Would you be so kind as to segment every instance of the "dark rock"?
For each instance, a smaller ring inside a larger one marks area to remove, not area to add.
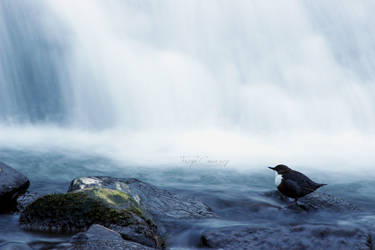
[[[15,209],[17,204],[16,200],[18,196],[26,192],[30,184],[29,180],[23,174],[1,162],[0,163],[0,211],[7,211]]]
[[[203,232],[201,239],[201,243],[203,247],[229,249],[286,249],[290,250],[295,249],[358,249],[371,249],[371,238],[369,234],[358,228],[346,226],[314,225],[305,224],[307,225],[289,226],[278,226],[266,228],[245,226],[226,227],[217,229],[211,229]]]
[[[122,249],[139,250],[143,249],[148,250],[155,249],[135,242],[124,240],[121,235],[117,232],[109,229],[101,225],[97,224],[93,224],[86,232],[81,232],[74,235],[69,241],[61,242],[44,242],[42,241],[29,243],[33,249],[43,249],[66,250],[94,250],[98,249],[113,250]]]
[[[17,199],[17,210],[18,212],[22,212],[24,209],[38,198],[41,196],[39,194],[35,192],[30,192],[28,191],[24,194],[20,195]]]
[[[69,188],[69,192],[71,191],[78,190],[90,187],[103,187],[116,190],[119,190],[128,194],[143,207],[147,209],[156,220],[165,219],[199,218],[214,216],[213,214],[208,206],[200,201],[192,198],[179,195],[166,190],[161,189],[149,184],[133,178],[119,178],[107,177],[101,176],[103,177],[83,177],[74,179],[71,183]]]
[[[272,198],[282,202],[288,205],[284,208],[297,210],[301,209],[309,211],[318,210],[327,210],[339,212],[342,211],[357,211],[360,209],[349,202],[326,193],[315,192],[307,195],[305,197],[298,199],[298,208],[292,200],[291,200],[277,191],[272,191],[267,193],[266,192],[266,196],[272,197]]]
[[[64,194],[53,194],[40,197],[24,209],[20,216],[20,227],[27,230],[68,233],[85,231],[93,224],[100,224],[111,229],[119,230],[123,238],[153,247],[159,246],[157,227],[151,220],[146,218],[139,207],[137,202],[128,195],[120,191],[104,188],[90,188]]]
[[[68,249],[72,247],[72,244],[68,242],[58,242],[52,241],[54,242],[46,241],[37,241],[33,242],[30,242],[29,244],[32,249],[49,250],[64,250]]]
[[[308,195],[300,199],[299,202],[300,203],[309,209],[326,209],[338,211],[349,210],[355,211],[359,210],[359,208],[353,204],[349,202],[329,194],[317,192]]]
[[[66,249],[78,249],[82,250],[101,249],[109,249],[107,250],[116,249],[143,250],[154,249],[138,243],[129,241],[123,240],[119,233],[109,229],[97,224],[95,224],[90,227],[88,231],[79,233],[73,236],[70,242],[72,246]]]
[[[20,243],[8,242],[9,243],[0,244],[0,249],[3,250],[32,250],[32,248],[28,245],[24,243]]]

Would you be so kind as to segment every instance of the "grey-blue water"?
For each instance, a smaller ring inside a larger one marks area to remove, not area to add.
[[[298,0],[273,1],[212,1],[190,0],[185,1],[81,0],[48,1],[40,0],[0,0],[0,149],[0,160],[19,170],[31,179],[30,190],[44,194],[52,192],[65,192],[74,176],[107,175],[121,177],[135,177],[158,186],[197,197],[204,201],[219,215],[219,219],[180,222],[170,230],[170,246],[196,246],[203,228],[231,224],[300,223],[304,221],[334,224],[347,223],[370,228],[375,222],[375,205],[373,163],[375,159],[375,46],[375,5],[373,0],[354,1]],[[275,189],[273,173],[266,167],[271,163],[291,163],[298,171],[299,165],[313,180],[329,184],[320,190],[352,202],[362,210],[355,213],[330,213],[326,212],[278,214],[267,208],[267,204],[283,206],[264,194]],[[0,241],[28,242],[65,240],[67,236],[26,233],[18,229],[18,215],[0,215]],[[205,165],[166,167],[163,162],[176,162],[179,155],[199,152],[215,159],[230,159],[230,166],[217,168]],[[140,165],[123,163],[134,162]]]
[[[121,177],[134,177],[162,188],[193,196],[207,203],[219,217],[214,219],[177,221],[173,223],[174,227],[169,228],[168,243],[169,247],[199,247],[200,232],[206,228],[240,224],[256,225],[297,224],[307,222],[311,223],[338,224],[352,224],[373,232],[375,221],[375,197],[373,192],[374,180],[350,180],[350,176],[332,176],[313,170],[308,173],[313,179],[329,184],[320,190],[346,200],[359,207],[361,211],[339,213],[318,211],[306,213],[285,212],[276,213],[270,206],[285,206],[265,195],[269,191],[274,190],[274,174],[264,166],[259,166],[258,171],[244,171],[239,172],[229,168],[207,168],[192,167],[166,168],[162,166],[155,166],[151,168],[145,168],[133,165],[120,165],[108,159],[87,155],[66,154],[57,152],[49,153],[32,153],[23,151],[7,150],[0,150],[0,159],[28,176],[31,182],[29,190],[43,194],[58,192],[66,192],[72,179],[79,176],[102,175]],[[0,219],[0,242],[23,242],[37,246],[36,242],[59,242],[70,239],[68,235],[30,233],[22,231],[18,226],[18,214],[1,214]]]

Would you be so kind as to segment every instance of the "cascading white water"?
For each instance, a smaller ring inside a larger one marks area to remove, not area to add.
[[[375,117],[375,49],[374,45],[375,5],[372,1],[351,2],[331,1],[278,1],[270,3],[266,1],[150,1],[98,1],[94,0],[36,1],[31,2],[5,0],[0,3],[0,119],[3,125],[0,140],[2,145],[31,146],[37,144],[66,145],[96,152],[109,152],[111,156],[143,162],[167,159],[172,162],[184,153],[195,153],[230,159],[233,164],[248,162],[255,164],[284,161],[302,164],[322,164],[326,163],[370,166],[373,160]]]

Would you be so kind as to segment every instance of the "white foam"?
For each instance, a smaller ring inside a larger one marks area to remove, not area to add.
[[[217,167],[258,170],[270,165],[276,165],[282,163],[299,170],[309,169],[322,170],[327,173],[331,171],[345,173],[365,173],[372,169],[375,158],[373,151],[375,147],[375,137],[353,133],[349,134],[325,135],[309,133],[305,134],[288,135],[249,135],[224,131],[185,131],[180,133],[164,131],[155,131],[127,133],[121,130],[101,131],[93,131],[52,127],[4,127],[0,127],[0,148],[20,149],[28,151],[57,152],[73,154],[89,154],[103,156],[124,163],[132,163],[144,166],[167,166],[187,168],[192,166],[182,160],[181,156],[198,156],[205,159],[204,163],[195,167]],[[215,164],[215,160],[219,162],[228,161],[226,165]],[[212,165],[207,164],[211,159]]]
[[[25,35],[53,48],[48,51],[54,51],[54,41],[59,41],[55,51],[63,50],[64,58],[56,58],[53,65],[60,80],[61,102],[65,123],[51,126],[5,125],[0,126],[0,147],[31,150],[80,152],[101,155],[120,161],[152,166],[161,164],[186,167],[186,163],[181,162],[181,155],[195,155],[209,162],[228,162],[225,167],[231,168],[252,169],[283,163],[292,167],[320,169],[325,171],[358,172],[372,169],[375,161],[375,56],[373,32],[375,5],[370,1],[340,3],[336,0],[299,1],[295,0],[275,1],[271,5],[266,1],[203,1],[199,0],[181,1],[135,1],[65,0],[61,1],[41,1],[33,8],[46,8],[38,13],[47,25],[35,33],[30,23],[27,29],[6,30],[1,19],[1,42],[11,44],[12,32],[29,32]],[[0,118],[12,120],[26,113],[31,116],[38,112],[27,102],[32,100],[43,105],[41,110],[48,110],[49,103],[43,103],[43,98],[36,100],[38,89],[25,93],[23,86],[29,82],[19,82],[23,67],[14,62],[12,52],[0,50],[5,55],[0,70]],[[32,68],[42,68],[37,57],[24,76],[32,75]],[[18,17],[5,19],[16,22],[29,16],[21,13]],[[38,47],[38,55],[55,58]],[[40,80],[47,79],[45,86],[55,83],[41,73]],[[8,1],[8,5],[18,5],[17,1]]]

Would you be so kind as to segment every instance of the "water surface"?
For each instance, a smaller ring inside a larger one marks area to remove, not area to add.
[[[221,166],[188,166],[176,168],[163,166],[145,167],[134,165],[119,164],[109,159],[87,155],[77,154],[29,152],[10,150],[0,150],[0,159],[28,176],[31,182],[30,190],[41,194],[66,192],[72,179],[79,176],[104,175],[119,177],[134,177],[160,187],[198,198],[208,204],[219,217],[211,219],[173,221],[169,229],[169,247],[198,247],[201,233],[204,229],[229,225],[269,226],[308,223],[340,225],[349,224],[372,230],[375,223],[375,197],[372,191],[375,181],[368,179],[358,179],[350,181],[350,176],[343,176],[339,179],[335,176],[326,175],[317,171],[312,171],[308,174],[316,181],[329,184],[319,191],[324,192],[349,201],[360,208],[359,212],[334,213],[325,211],[309,212],[294,212],[286,210],[279,210],[286,204],[265,195],[270,191],[275,189],[273,172],[262,166],[256,170],[235,170]],[[40,241],[53,242],[68,240],[69,235],[32,233],[22,231],[18,226],[18,214],[2,214],[0,218],[0,241],[21,242],[33,244]]]

